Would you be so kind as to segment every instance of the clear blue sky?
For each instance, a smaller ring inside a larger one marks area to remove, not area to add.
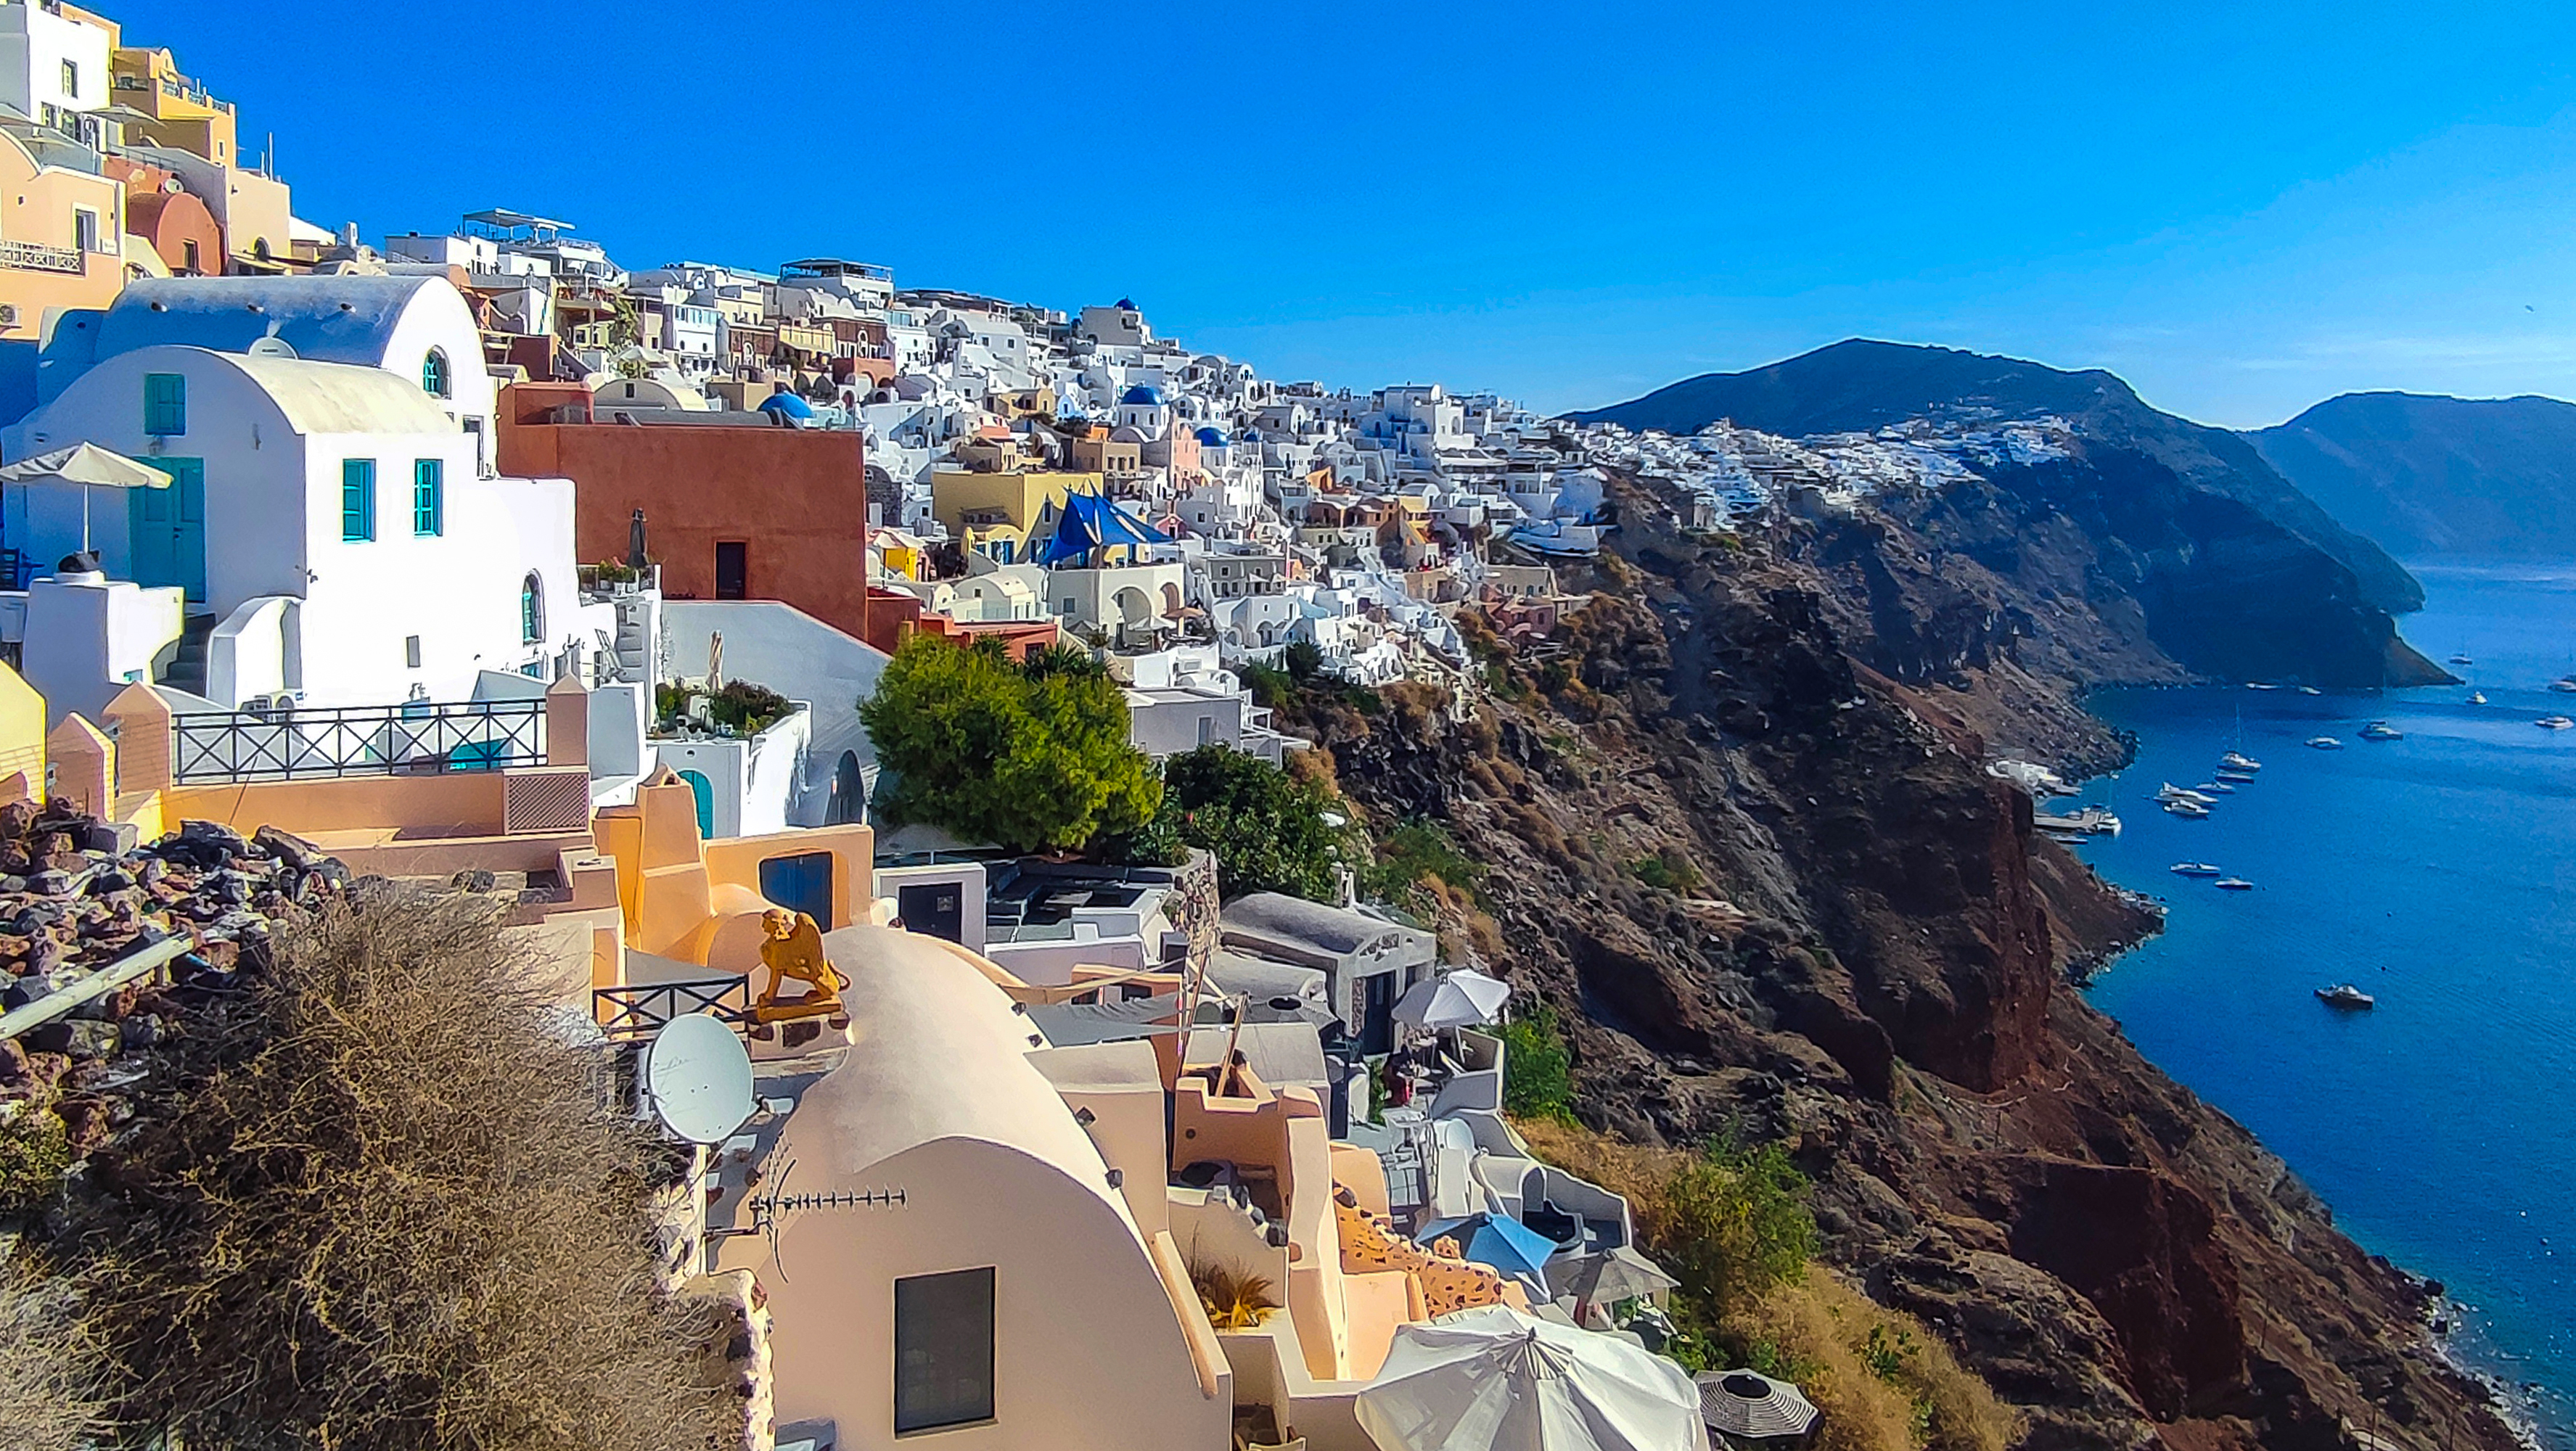
[[[629,267],[686,257],[762,266],[813,253],[884,261],[905,284],[958,287],[1066,308],[1133,295],[1160,330],[1282,375],[1357,386],[1410,379],[1501,389],[1550,410],[1611,402],[1691,373],[1753,365],[1853,334],[1949,344],[2122,372],[2154,403],[2223,425],[2269,424],[2331,393],[2360,388],[2576,395],[2576,5],[2116,4],[1021,6],[408,3],[313,15],[162,0],[99,4],[239,106],[247,150],[270,130],[302,216],[365,233],[447,227],[462,210],[499,204],[571,218]]]

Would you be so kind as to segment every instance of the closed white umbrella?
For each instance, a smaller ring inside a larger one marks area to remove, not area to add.
[[[1726,1436],[1749,1441],[1801,1436],[1816,1422],[1818,1411],[1793,1384],[1746,1369],[1702,1373],[1696,1377],[1708,1426]]]
[[[1382,1451],[1706,1451],[1708,1440],[1697,1389],[1678,1367],[1626,1339],[1565,1326],[1492,1305],[1400,1327],[1378,1376],[1355,1397],[1355,1418]]]
[[[1439,978],[1415,984],[1400,999],[1392,1013],[1396,1020],[1432,1029],[1473,1026],[1492,1022],[1510,996],[1509,985],[1472,969],[1462,969]]]
[[[161,488],[171,486],[172,474],[89,442],[85,442],[39,455],[0,468],[0,484],[60,483],[82,486],[83,553],[90,549],[89,489],[97,487],[120,488]]]

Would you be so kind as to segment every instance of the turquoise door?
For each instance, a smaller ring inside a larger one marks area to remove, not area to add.
[[[710,839],[713,835],[712,790],[710,781],[702,774],[693,770],[683,769],[676,774],[691,787],[696,807],[698,831],[701,839]]]
[[[170,487],[128,490],[129,518],[135,582],[150,586],[182,586],[189,601],[202,602],[206,597],[204,470],[201,458],[161,458],[151,462],[174,477]]]

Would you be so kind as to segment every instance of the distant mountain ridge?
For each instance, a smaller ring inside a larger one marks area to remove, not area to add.
[[[2449,678],[2398,638],[2392,616],[2421,607],[2421,585],[2379,545],[2348,530],[2274,469],[2245,437],[2154,410],[2118,377],[1948,349],[1852,339],[1752,371],[1691,378],[1622,404],[1569,416],[1685,436],[1717,421],[1795,439],[1922,422],[1941,430],[2047,417],[2061,421],[2073,440],[2067,457],[1979,465],[1975,484],[1882,498],[1879,504],[1941,556],[1968,560],[1996,575],[2005,614],[2037,633],[2078,641],[2098,622],[2136,648],[2085,654],[2076,672],[2091,683],[2145,680],[2174,666],[2207,679],[2290,679],[2344,687],[2434,683]]]
[[[2395,615],[2422,607],[2422,587],[2383,548],[2348,528],[2282,476],[2244,437],[2153,409],[2116,375],[2102,370],[2069,371],[2017,359],[1939,347],[1850,339],[1758,369],[1688,378],[1626,403],[1570,415],[1575,420],[1686,434],[1722,419],[1788,437],[1867,430],[1944,413],[1989,412],[2004,419],[2051,413],[2065,419],[2085,438],[2144,455],[2194,488],[2240,501],[2351,569],[2369,602]]]
[[[2318,404],[2286,423],[2246,435],[2268,462],[2339,521],[2403,558],[2565,559],[2576,554],[2576,404],[2535,396],[2482,400],[2391,392],[2345,394]]]

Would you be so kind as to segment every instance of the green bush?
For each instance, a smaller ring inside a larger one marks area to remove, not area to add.
[[[706,697],[711,723],[743,736],[755,735],[789,714],[795,707],[786,697],[768,687],[747,681],[731,680],[712,693],[671,684],[657,685],[655,695],[657,720],[665,725],[684,723],[692,696]]]
[[[1402,823],[1377,843],[1373,862],[1360,873],[1362,890],[1376,899],[1393,901],[1403,897],[1427,878],[1436,878],[1457,890],[1475,893],[1486,869],[1484,865],[1467,857],[1447,831],[1436,822],[1418,819]]]
[[[1685,856],[1675,849],[1667,848],[1656,854],[1640,858],[1628,865],[1630,873],[1648,886],[1680,894],[1695,890],[1701,883],[1701,877]]]
[[[1126,853],[1131,860],[1178,862],[1181,847],[1205,848],[1217,857],[1220,893],[1227,897],[1250,892],[1280,892],[1326,902],[1334,897],[1337,831],[1323,820],[1333,801],[1318,782],[1297,780],[1267,761],[1222,745],[1210,745],[1170,758],[1164,765],[1162,803],[1155,817]]]
[[[1542,1004],[1527,1015],[1502,1026],[1499,1034],[1505,1046],[1504,1098],[1506,1111],[1519,1117],[1572,1123],[1573,1088],[1570,1049],[1557,1027],[1553,1010]]]
[[[859,712],[882,766],[897,779],[878,804],[888,826],[927,822],[971,841],[993,843],[1014,851],[1080,850],[1098,838],[1132,837],[1154,818],[1164,790],[1146,757],[1129,743],[1130,717],[1124,694],[1102,669],[1080,666],[1063,650],[1041,652],[1026,666],[1014,664],[997,641],[962,647],[918,634],[903,644]]]
[[[1816,1226],[1803,1201],[1808,1182],[1780,1147],[1774,1144],[1748,1151],[1714,1145],[1678,1170],[1666,1186],[1660,1239],[1667,1269],[1680,1280],[1683,1292],[1713,1316],[1753,1300],[1779,1284],[1801,1281],[1818,1244]]]

